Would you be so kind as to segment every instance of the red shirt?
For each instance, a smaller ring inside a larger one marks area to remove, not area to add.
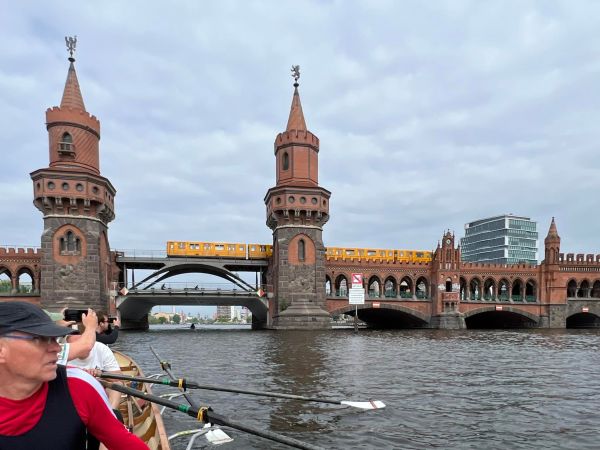
[[[130,433],[115,416],[109,404],[103,387],[90,375],[81,369],[69,367],[67,371],[67,382],[70,394],[77,413],[88,430],[110,450],[147,450],[148,446],[136,436]],[[0,435],[13,436],[18,436],[32,429],[41,418],[45,408],[48,391],[48,383],[44,383],[41,388],[29,397],[21,400],[13,400],[0,397]]]

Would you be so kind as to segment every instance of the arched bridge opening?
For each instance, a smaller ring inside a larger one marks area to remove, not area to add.
[[[577,313],[572,315],[566,319],[566,328],[600,328],[600,317],[594,314],[590,313]]]
[[[527,328],[534,328],[538,326],[539,322],[539,317],[524,311],[514,308],[504,307],[501,311],[491,307],[477,309],[465,314],[465,324],[468,329],[504,329]]]
[[[429,318],[417,311],[404,307],[392,305],[378,308],[374,308],[368,303],[363,305],[358,305],[358,319],[367,324],[368,328],[386,329],[428,328],[429,324]],[[344,314],[354,316],[355,314],[355,306],[351,305],[331,312],[332,316]]]

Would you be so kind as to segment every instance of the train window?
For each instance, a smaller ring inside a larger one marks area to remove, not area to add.
[[[205,243],[204,245],[204,249],[207,250],[211,249],[210,248],[210,244],[209,243]]]
[[[416,255],[416,257],[423,257],[423,253],[421,252],[417,252]]]
[[[230,245],[229,247],[228,245],[228,251],[235,251],[235,247]]]
[[[367,253],[368,256],[374,256],[376,255],[376,251],[372,250],[368,250]]]
[[[223,251],[224,249],[224,245],[220,244],[216,244],[215,246],[215,250],[218,251]]]
[[[253,251],[255,251],[256,247],[254,246],[250,246],[250,250]]]
[[[265,252],[266,250],[265,246],[260,246],[260,250],[261,252]]]
[[[346,252],[346,254],[351,256],[354,255],[354,249],[347,249]]]
[[[239,249],[240,251],[244,251],[244,246],[240,246]]]
[[[183,249],[181,250],[185,249],[185,243],[183,242],[182,242],[178,243],[178,245],[179,249]]]

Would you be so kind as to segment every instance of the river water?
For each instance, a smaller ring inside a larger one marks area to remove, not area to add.
[[[600,449],[600,330],[384,330],[305,332],[252,331],[247,329],[200,327],[196,331],[166,326],[146,332],[123,332],[114,348],[126,352],[139,363],[147,374],[160,372],[159,364],[150,350],[150,345],[165,359],[170,361],[175,374],[203,384],[213,384],[310,396],[325,396],[348,400],[381,400],[387,404],[386,409],[367,411],[332,405],[266,398],[208,391],[193,391],[196,399],[229,419],[331,449],[427,449]],[[227,428],[234,441],[219,447],[225,449],[283,449],[288,447]],[[198,427],[193,419],[180,412],[168,411],[164,414],[168,433]],[[173,442],[173,449],[185,449],[187,440]],[[206,439],[197,440],[194,448],[208,447]],[[162,392],[166,389],[159,385],[154,392]]]

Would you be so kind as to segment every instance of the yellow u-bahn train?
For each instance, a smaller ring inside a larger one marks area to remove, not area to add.
[[[186,257],[223,258],[252,259],[263,259],[272,256],[272,245],[236,243],[208,242],[176,241],[167,241],[167,256]]]
[[[260,244],[183,241],[167,241],[167,255],[177,257],[229,258],[246,259],[264,259],[272,256],[272,245]],[[402,263],[402,262],[425,263],[432,261],[432,251],[410,250],[380,249],[358,248],[326,247],[326,259],[330,261],[352,261]]]

